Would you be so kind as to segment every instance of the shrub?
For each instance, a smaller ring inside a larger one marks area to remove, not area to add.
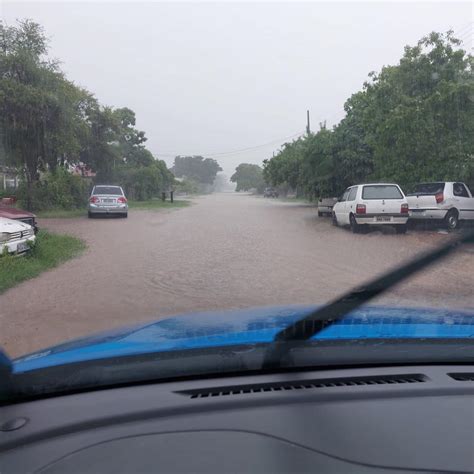
[[[128,165],[118,168],[115,172],[113,178],[113,182],[122,186],[128,198],[135,200],[142,201],[148,200],[160,196],[161,192],[168,191],[169,187],[173,180],[173,177],[166,167],[165,163],[160,161],[156,161],[147,166],[133,167]]]
[[[32,210],[63,209],[83,208],[87,203],[89,185],[83,178],[73,175],[61,167],[52,172],[48,172],[43,174],[38,182],[33,183],[31,195]],[[18,199],[21,206],[26,207],[26,184],[23,180],[18,190]]]

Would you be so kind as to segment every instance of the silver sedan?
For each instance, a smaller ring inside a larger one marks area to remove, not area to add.
[[[93,188],[89,201],[88,208],[88,215],[90,218],[96,215],[101,215],[116,214],[126,218],[128,215],[128,203],[123,190],[120,186],[106,185],[98,185]]]

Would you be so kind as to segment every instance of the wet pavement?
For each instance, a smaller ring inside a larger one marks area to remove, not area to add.
[[[228,193],[196,198],[191,207],[168,211],[130,211],[128,219],[43,219],[39,224],[50,231],[78,236],[87,242],[88,248],[81,256],[3,293],[0,297],[0,343],[10,355],[15,356],[93,332],[156,319],[176,313],[269,305],[324,303],[352,287],[452,237],[434,230],[410,232],[406,235],[396,235],[390,228],[356,236],[344,229],[332,227],[329,218],[318,218],[314,208],[305,204],[268,199],[242,194]],[[474,307],[472,291],[472,269],[474,254],[463,252],[434,269],[404,285],[377,302],[397,305]]]

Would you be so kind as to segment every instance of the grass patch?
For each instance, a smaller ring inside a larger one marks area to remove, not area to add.
[[[44,231],[40,231],[37,236],[35,245],[29,253],[25,256],[13,256],[9,255],[0,257],[0,293],[24,281],[35,277],[47,270],[53,268],[66,261],[80,254],[86,247],[85,243],[81,240],[72,236],[55,234]]]
[[[186,207],[190,205],[192,201],[186,200],[176,200],[172,203],[168,200],[164,202],[160,199],[151,199],[153,200],[140,201],[128,200],[129,209],[148,210],[170,209]],[[86,216],[87,214],[87,209],[73,209],[69,210],[59,209],[53,209],[35,212],[38,218],[72,218]]]
[[[128,202],[130,211],[131,210],[135,209],[152,210],[181,208],[189,206],[192,202],[188,200],[176,200],[176,198],[172,204],[169,200],[163,201],[160,199],[151,199],[153,200],[141,201],[137,201],[129,200]]]
[[[37,217],[42,218],[68,218],[79,217],[87,215],[87,211],[84,207],[84,209],[73,209],[69,210],[59,209],[53,209],[41,211],[36,212]]]

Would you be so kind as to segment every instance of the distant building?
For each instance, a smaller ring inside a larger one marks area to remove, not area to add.
[[[0,190],[3,191],[11,190],[13,191],[17,189],[20,180],[19,178],[18,171],[14,168],[3,165],[0,164]]]
[[[96,176],[96,172],[92,171],[92,169],[87,165],[83,163],[80,163],[76,165],[70,165],[69,170],[73,175],[80,176],[86,178],[92,178]]]

